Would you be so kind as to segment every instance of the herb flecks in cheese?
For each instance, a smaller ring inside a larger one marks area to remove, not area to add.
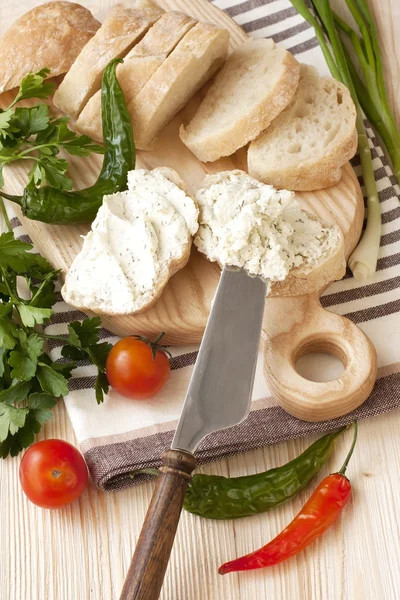
[[[200,211],[200,226],[194,241],[200,252],[204,253],[209,260],[225,265],[244,268],[252,275],[257,275],[272,281],[284,280],[292,268],[314,264],[330,252],[329,229],[312,219],[302,210],[293,192],[282,190],[278,191],[274,187],[259,182],[242,171],[231,171],[208,176],[205,180],[204,187],[197,192],[196,197]]]
[[[127,314],[137,312],[151,303],[168,281],[171,265],[183,264],[188,257],[192,238],[198,227],[198,210],[193,200],[163,173],[156,169],[152,171],[140,169],[128,173],[128,191],[106,196],[89,233],[85,236],[82,249],[74,261],[67,276],[63,292],[64,299],[74,305],[105,314]]]

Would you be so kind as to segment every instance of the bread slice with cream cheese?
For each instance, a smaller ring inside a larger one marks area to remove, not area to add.
[[[63,299],[71,305],[83,310],[105,315],[125,315],[143,312],[156,302],[169,279],[174,273],[185,266],[189,258],[193,236],[198,229],[198,210],[194,201],[187,193],[184,184],[175,171],[167,168],[160,168],[150,171],[139,169],[130,172],[128,176],[128,190],[104,197],[103,203],[89,233],[85,236],[82,249],[75,259],[66,277],[62,292]]]
[[[320,290],[328,283],[343,276],[345,272],[345,263],[343,235],[338,227],[321,222],[314,216],[302,210],[293,192],[285,190],[279,191],[269,185],[261,183],[239,169],[206,176],[202,189],[197,190],[196,197],[200,212],[199,229],[194,240],[196,247],[210,260],[220,264],[245,269],[252,275],[257,275],[270,281],[269,295],[298,295]]]

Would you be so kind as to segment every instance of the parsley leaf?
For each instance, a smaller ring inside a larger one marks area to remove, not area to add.
[[[27,252],[32,249],[32,245],[21,241],[14,238],[13,232],[8,232],[0,235],[0,266],[8,267],[17,272],[22,272],[24,269],[29,258],[27,260]]]
[[[100,333],[101,321],[100,317],[95,317],[91,318],[88,318],[81,322],[77,321],[70,323],[68,329],[69,333],[69,337],[68,339],[69,343],[75,346],[87,347],[98,342]]]
[[[4,403],[0,405],[0,442],[4,442],[7,438],[9,434],[14,435],[18,430],[24,426],[28,410],[27,408],[18,408]]]
[[[109,383],[106,376],[104,372],[99,372],[96,379],[95,386],[95,393],[97,404],[100,404],[104,402],[104,393],[107,394],[109,389]]]
[[[49,184],[55,188],[61,190],[66,190],[68,191],[72,189],[72,180],[64,174],[68,168],[68,164],[66,160],[55,157],[50,155],[44,154],[42,149],[40,153],[40,162],[38,163],[43,171]]]
[[[3,390],[0,394],[0,403],[8,404],[21,402],[25,400],[31,388],[31,383],[27,382],[18,382],[8,388]]]
[[[25,100],[31,98],[47,98],[54,92],[55,84],[51,82],[45,81],[50,73],[50,69],[44,68],[35,73],[28,73],[21,81],[19,91],[13,103],[13,105],[22,100]]]
[[[57,298],[54,290],[58,274],[49,262],[39,255],[32,252],[32,245],[15,239],[13,233],[0,234],[0,457],[14,456],[33,442],[43,423],[52,417],[52,410],[58,398],[68,393],[68,381],[78,359],[96,365],[98,372],[95,387],[96,400],[99,404],[108,390],[108,383],[105,374],[105,362],[111,345],[105,342],[99,343],[101,319],[95,317],[72,323],[69,327],[68,336],[54,336],[64,344],[62,351],[63,356],[73,358],[73,362],[59,361],[54,363],[46,352],[45,339],[54,337],[35,329],[52,315],[52,307]],[[17,278],[24,278],[32,295],[30,299],[18,297]]]
[[[21,428],[14,434],[9,433],[7,437],[0,445],[0,455],[3,459],[9,454],[14,457],[25,448],[29,446],[33,443],[35,435],[41,430],[41,423],[37,421],[34,414],[29,411],[28,412],[25,419],[24,426]],[[0,416],[0,427],[2,423],[2,419]]]
[[[34,376],[36,371],[37,361],[33,360],[28,356],[18,351],[12,351],[9,358],[8,362],[11,367],[13,367],[11,374],[12,377],[23,381],[28,381]]]
[[[83,361],[87,360],[88,357],[86,351],[72,345],[67,345],[62,347],[61,354],[63,358],[67,358],[76,361]]]
[[[68,394],[68,386],[67,381],[63,375],[59,372],[55,370],[50,366],[39,361],[39,365],[37,369],[36,374],[38,380],[43,391],[47,393],[57,397],[64,396]]]
[[[10,135],[11,121],[13,116],[13,112],[10,108],[6,110],[0,110],[0,139],[5,138]]]
[[[74,322],[69,325],[68,330],[69,331],[68,340],[69,344],[63,347],[61,353],[63,357],[69,358],[78,361],[84,361],[88,359],[98,368],[98,373],[95,384],[95,394],[98,405],[104,401],[104,393],[108,392],[109,386],[105,371],[107,357],[113,345],[106,342],[99,343],[101,320],[98,316],[93,318],[88,318],[81,322]]]
[[[38,422],[42,424],[51,419],[52,415],[51,409],[56,405],[58,399],[51,394],[43,393],[34,393],[29,396],[29,404],[28,404],[30,412],[35,418]]]
[[[56,371],[60,373],[67,379],[71,378],[71,373],[72,371],[76,366],[75,362],[53,362],[52,364],[51,362],[51,367]]]
[[[46,276],[39,286],[34,285],[30,280],[29,285],[31,291],[33,295],[30,302],[30,306],[38,306],[46,308],[50,308],[54,305],[57,300],[57,296],[55,290],[55,281],[56,281],[58,272],[53,271]]]
[[[66,160],[57,156],[62,149],[71,155],[82,156],[87,156],[93,153],[104,154],[104,147],[94,143],[87,135],[79,135],[68,128],[69,117],[57,118],[51,115],[49,106],[43,102],[31,107],[13,107],[20,101],[32,98],[48,98],[54,90],[54,83],[47,81],[50,69],[43,69],[35,73],[29,73],[22,79],[18,93],[6,110],[0,109],[0,188],[4,185],[2,172],[4,165],[22,159],[31,158],[33,163],[28,175],[28,184],[39,186],[47,181],[54,188],[68,191],[72,189],[72,181],[66,174],[69,165]]]
[[[16,344],[15,335],[17,328],[15,324],[8,320],[4,318],[0,318],[0,347],[4,347],[10,350],[14,348]]]
[[[13,126],[17,128],[20,134],[28,139],[32,135],[47,129],[50,120],[49,113],[49,106],[45,104],[39,104],[30,108],[16,108],[12,122]]]
[[[91,345],[87,350],[89,356],[94,365],[102,372],[105,372],[105,367],[107,358],[112,346],[110,343],[104,342],[97,344]]]
[[[7,302],[3,304],[0,304],[0,317],[4,317],[8,315],[12,310],[13,305],[11,302]]]
[[[43,340],[36,334],[32,334],[28,337],[24,331],[18,331],[20,343],[19,342],[20,350],[14,350],[9,354],[8,364],[13,368],[11,372],[11,377],[23,381],[28,381],[33,378],[36,372],[38,357],[43,353]]]
[[[17,306],[20,317],[23,323],[26,327],[33,327],[37,324],[42,324],[49,319],[52,313],[52,310],[47,308],[40,308],[26,304],[20,304]]]
[[[5,347],[1,347],[0,345],[0,377],[2,377],[5,371],[4,360],[4,358],[7,352],[7,348]]]

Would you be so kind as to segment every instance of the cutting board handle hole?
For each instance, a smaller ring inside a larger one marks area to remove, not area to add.
[[[293,361],[294,367],[298,374],[305,379],[316,382],[326,382],[335,380],[341,377],[345,371],[348,362],[345,349],[334,339],[313,338],[313,339],[304,340],[297,348],[293,356]]]
[[[337,356],[330,354],[319,352],[305,354],[296,362],[295,369],[300,376],[310,381],[322,383],[335,380],[342,376],[345,370],[344,364],[342,362]]]

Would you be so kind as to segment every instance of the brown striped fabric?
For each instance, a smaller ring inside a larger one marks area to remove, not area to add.
[[[353,413],[336,420],[316,423],[303,422],[287,414],[270,395],[262,376],[262,369],[258,365],[251,411],[247,420],[235,427],[211,435],[203,440],[197,452],[200,464],[289,439],[323,432],[356,419],[369,418],[400,406],[400,217],[399,188],[372,129],[367,126],[382,212],[383,229],[377,273],[367,282],[354,281],[349,270],[344,279],[331,285],[321,299],[323,306],[348,317],[360,326],[369,336],[377,348],[379,363],[378,379],[370,398]],[[82,362],[74,372],[70,385],[70,393],[65,400],[66,406],[89,467],[94,483],[103,489],[114,490],[140,482],[144,476],[131,478],[130,473],[140,468],[159,465],[162,452],[170,445],[189,379],[197,354],[197,348],[170,348],[173,354],[171,379],[157,399],[148,403],[131,403],[111,393],[102,406],[97,407],[94,396],[95,369],[88,363]],[[294,53],[300,61],[315,64],[321,72],[328,73],[312,29],[294,9],[289,0],[215,0],[215,4],[229,14],[251,35],[257,37],[270,37]],[[48,328],[50,332],[65,333],[68,322],[85,317],[81,313],[68,307],[58,293],[55,313]],[[11,220],[17,236],[24,240],[28,239],[17,218]],[[352,163],[361,184],[360,160],[356,155]],[[60,360],[60,348],[55,343],[50,348],[54,359]],[[104,329],[100,337],[115,342],[117,338]]]
[[[329,421],[312,423],[301,421],[290,415],[278,406],[252,411],[244,422],[227,430],[219,431],[209,436],[201,442],[196,452],[198,464],[202,464],[276,443],[290,439],[328,431],[349,423],[378,415],[394,408],[393,404],[395,391],[400,389],[400,372],[379,379],[369,399],[358,409],[342,417]],[[160,456],[171,444],[174,432],[170,430],[117,443],[108,443],[102,446],[93,447],[85,452],[85,457],[93,479],[102,489],[109,490],[120,489],[148,479],[146,475],[131,476],[135,470],[151,467],[159,467],[161,463]],[[400,403],[397,394],[396,408]]]

